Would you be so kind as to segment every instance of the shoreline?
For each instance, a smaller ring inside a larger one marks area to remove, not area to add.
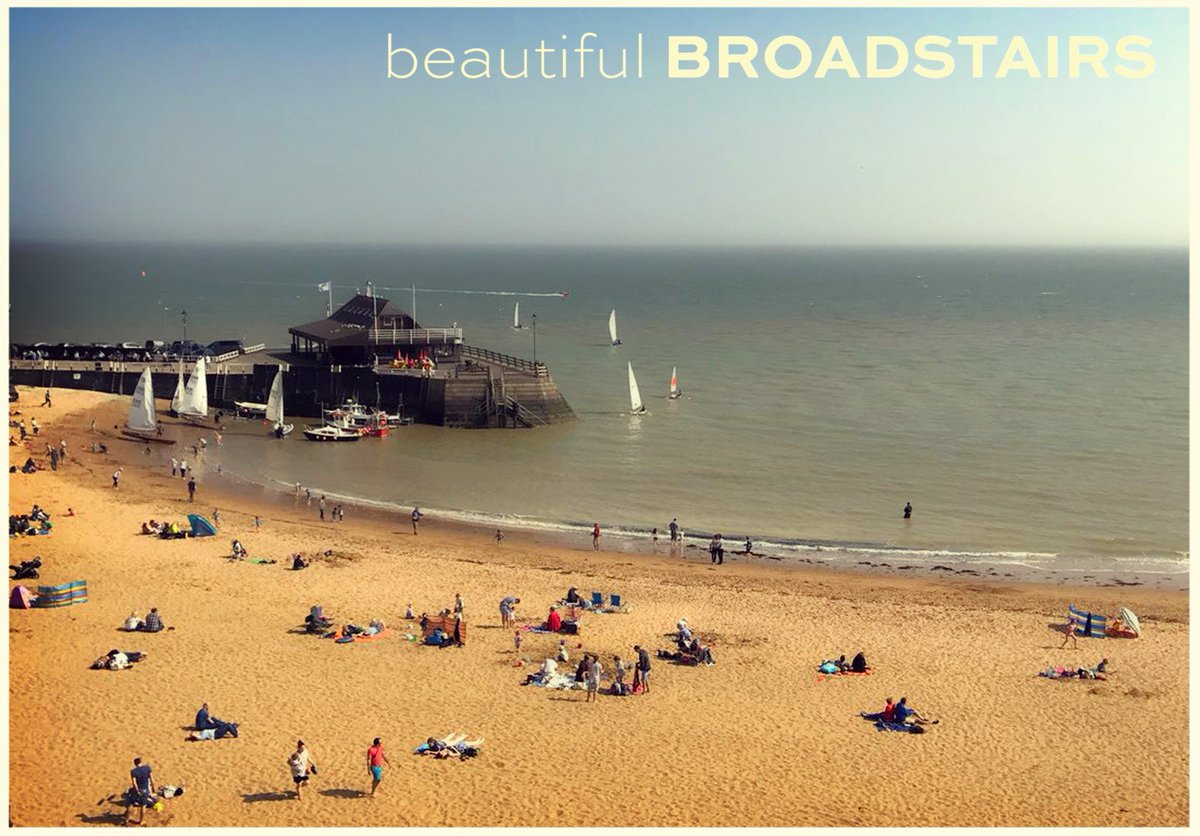
[[[762,565],[781,570],[822,567],[831,571],[892,577],[918,577],[1091,588],[1189,590],[1189,570],[1157,571],[1143,568],[1124,570],[1084,565],[1058,569],[1003,561],[1021,555],[944,549],[915,549],[867,544],[852,548],[842,544],[811,545],[771,543],[769,550],[757,539],[755,556],[748,559],[739,553],[742,542],[726,540],[726,565]],[[498,524],[502,527],[506,543],[553,547],[590,554],[590,527],[543,520],[527,516],[517,518],[474,511],[422,509],[428,515],[424,524],[467,541],[491,540]],[[295,505],[293,491],[273,481],[255,481],[235,472],[208,469],[201,472],[201,495],[210,493],[235,507],[239,501],[264,501],[280,509]],[[602,553],[671,556],[665,526],[656,547],[649,533],[618,527],[603,531]],[[353,517],[387,525],[398,519],[407,528],[409,507],[326,491],[331,504],[340,501]],[[170,448],[152,445],[152,467],[141,457],[120,454],[123,448],[137,446],[126,441],[110,447],[110,456],[133,468],[169,467]],[[183,442],[205,436],[212,440],[213,432],[168,416],[163,422],[165,436]],[[687,535],[676,559],[707,565],[707,535]],[[100,409],[110,420],[99,425],[123,424],[126,397],[93,392],[97,397],[111,399],[111,406]],[[42,390],[19,387],[25,402]],[[225,427],[235,432],[240,422],[229,417]],[[262,443],[276,443],[264,435]],[[285,443],[303,443],[294,437]],[[160,408],[165,408],[165,400],[158,399]]]
[[[147,822],[190,826],[753,825],[1177,825],[1187,823],[1187,684],[1188,594],[1166,590],[1048,585],[747,563],[713,567],[705,560],[564,547],[513,534],[498,548],[489,534],[427,517],[415,538],[406,518],[348,510],[345,523],[320,522],[305,501],[234,489],[206,474],[190,506],[184,480],[145,464],[141,445],[109,441],[110,456],[77,451],[95,439],[83,415],[124,413],[124,404],[94,393],[80,393],[36,414],[48,441],[66,438],[72,457],[60,472],[9,475],[13,511],[38,501],[53,514],[53,535],[11,541],[11,560],[43,556],[42,584],[88,579],[90,603],[61,610],[10,610],[10,791],[14,824],[51,826],[109,823],[111,806],[96,801],[125,786],[131,757],[149,757],[159,782],[186,783],[190,791]],[[573,663],[584,650],[600,654],[609,672],[613,654],[671,645],[665,634],[683,616],[713,649],[716,667],[690,668],[655,659],[653,693],[629,699],[520,687],[526,671],[554,652],[558,637],[528,633],[518,653],[494,610],[500,596],[517,594],[522,623],[536,623],[568,587],[621,593],[630,608],[624,615],[586,614],[570,644]],[[404,640],[403,607],[434,613],[461,590],[468,604],[466,647],[436,651]],[[1126,605],[1142,616],[1142,640],[1087,640],[1062,650],[1060,627],[1068,602],[1101,613]],[[378,641],[338,645],[293,631],[314,602],[344,623],[380,618],[394,629]],[[942,722],[923,736],[879,734],[857,715],[902,694]],[[1104,763],[1120,757],[1124,766],[1083,806],[1056,775],[1082,748]],[[170,541],[138,535],[139,520],[209,512],[221,508],[219,537]],[[419,740],[454,729],[487,739],[480,759],[440,762],[406,755]],[[188,744],[183,730],[201,700],[242,728],[240,739]],[[322,767],[303,803],[291,800],[284,759],[299,734]],[[362,802],[362,748],[382,734],[392,754],[380,799]],[[866,651],[874,676],[823,682],[814,671],[821,657]],[[1095,664],[1104,655],[1111,662],[1108,682],[1052,682],[1035,674],[1051,665]],[[863,793],[901,762],[937,792]],[[156,636],[114,632],[132,608],[142,614],[153,604],[173,630]],[[150,654],[129,672],[90,671],[87,664],[113,645]],[[267,566],[225,559],[235,535],[257,556],[282,561]],[[282,562],[293,550],[310,554],[335,550],[303,572],[286,571]],[[58,793],[42,792],[46,749],[59,752]],[[693,784],[717,764],[722,790],[697,794]],[[1151,734],[1159,742],[1152,756],[1130,754]],[[813,770],[823,775],[819,793],[802,791]],[[124,462],[120,490],[111,490],[109,475]]]

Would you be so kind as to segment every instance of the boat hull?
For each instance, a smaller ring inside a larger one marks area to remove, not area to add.
[[[303,429],[304,437],[310,441],[323,442],[347,442],[358,441],[362,436],[358,433],[330,427],[310,428]]]

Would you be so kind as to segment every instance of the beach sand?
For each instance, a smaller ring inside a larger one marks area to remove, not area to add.
[[[33,448],[66,438],[71,457],[57,473],[10,474],[10,508],[24,513],[36,501],[53,514],[53,534],[10,541],[10,563],[42,556],[41,584],[87,579],[90,602],[64,609],[13,611],[10,615],[10,817],[16,825],[59,826],[117,821],[119,808],[102,800],[125,789],[134,756],[148,760],[159,783],[186,784],[187,792],[146,821],[191,826],[408,825],[1187,825],[1188,693],[1187,593],[1139,588],[1066,588],[955,578],[904,578],[736,561],[714,568],[704,556],[634,555],[563,547],[512,534],[498,547],[488,531],[444,527],[428,516],[414,538],[408,520],[348,511],[345,523],[318,522],[316,507],[227,488],[217,474],[201,473],[197,505],[161,461],[171,453],[108,437],[109,456],[88,452],[92,415],[102,429],[124,421],[127,398],[54,389],[54,408],[39,408],[42,390],[23,389],[18,408],[45,427]],[[496,602],[506,594],[521,596],[520,617],[538,622],[569,587],[622,593],[630,608],[626,614],[584,614],[581,635],[569,638],[573,664],[585,650],[600,652],[607,675],[615,652],[631,660],[633,644],[664,649],[680,616],[713,647],[716,666],[692,668],[654,659],[651,694],[586,703],[582,691],[552,691],[518,684],[557,646],[558,636],[526,633],[516,669],[512,631],[500,628]],[[1140,615],[1145,634],[1138,640],[1079,640],[1079,649],[1059,649],[1066,606],[1070,602],[1103,613],[1126,605]],[[452,606],[456,591],[466,598],[467,642],[464,648],[434,649],[404,640],[403,611],[410,600],[418,613]],[[315,602],[342,621],[384,620],[392,630],[378,640],[343,645],[294,632]],[[923,735],[879,733],[857,713],[878,710],[892,695],[941,720]],[[138,535],[141,521],[210,513],[220,507],[222,528],[216,538],[167,541]],[[409,754],[426,737],[454,730],[487,739],[478,759],[438,761]],[[202,701],[220,718],[240,723],[240,738],[186,743],[187,728]],[[861,650],[876,671],[870,676],[821,679],[815,670],[822,657]],[[302,801],[293,800],[286,758],[303,737],[319,767]],[[1093,666],[1105,655],[1111,664],[1109,681],[1051,681],[1035,675],[1052,664]],[[377,797],[369,800],[365,751],[374,736],[382,736],[390,761]],[[143,616],[153,605],[173,629],[151,636],[116,631],[131,609]],[[91,671],[90,662],[114,647],[150,654],[127,672]],[[336,556],[300,573],[284,570],[287,555],[329,550]],[[226,561],[233,536],[274,565]],[[172,423],[167,432],[191,443],[198,432]],[[109,486],[118,461],[125,471],[118,491]],[[10,447],[10,463],[21,464],[27,453]]]

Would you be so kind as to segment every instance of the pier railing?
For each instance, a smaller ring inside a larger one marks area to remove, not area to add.
[[[508,367],[539,377],[548,377],[549,373],[546,364],[467,345],[460,345],[460,357],[464,359],[476,360],[486,363]]]
[[[370,341],[375,344],[406,345],[456,345],[462,342],[462,329],[456,328],[426,328],[422,329],[369,329],[368,333]]]

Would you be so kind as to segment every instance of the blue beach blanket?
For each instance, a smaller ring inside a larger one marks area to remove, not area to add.
[[[923,727],[915,724],[910,725],[901,723],[887,722],[881,720],[877,720],[874,727],[879,731],[906,732],[916,734],[924,733]]]

